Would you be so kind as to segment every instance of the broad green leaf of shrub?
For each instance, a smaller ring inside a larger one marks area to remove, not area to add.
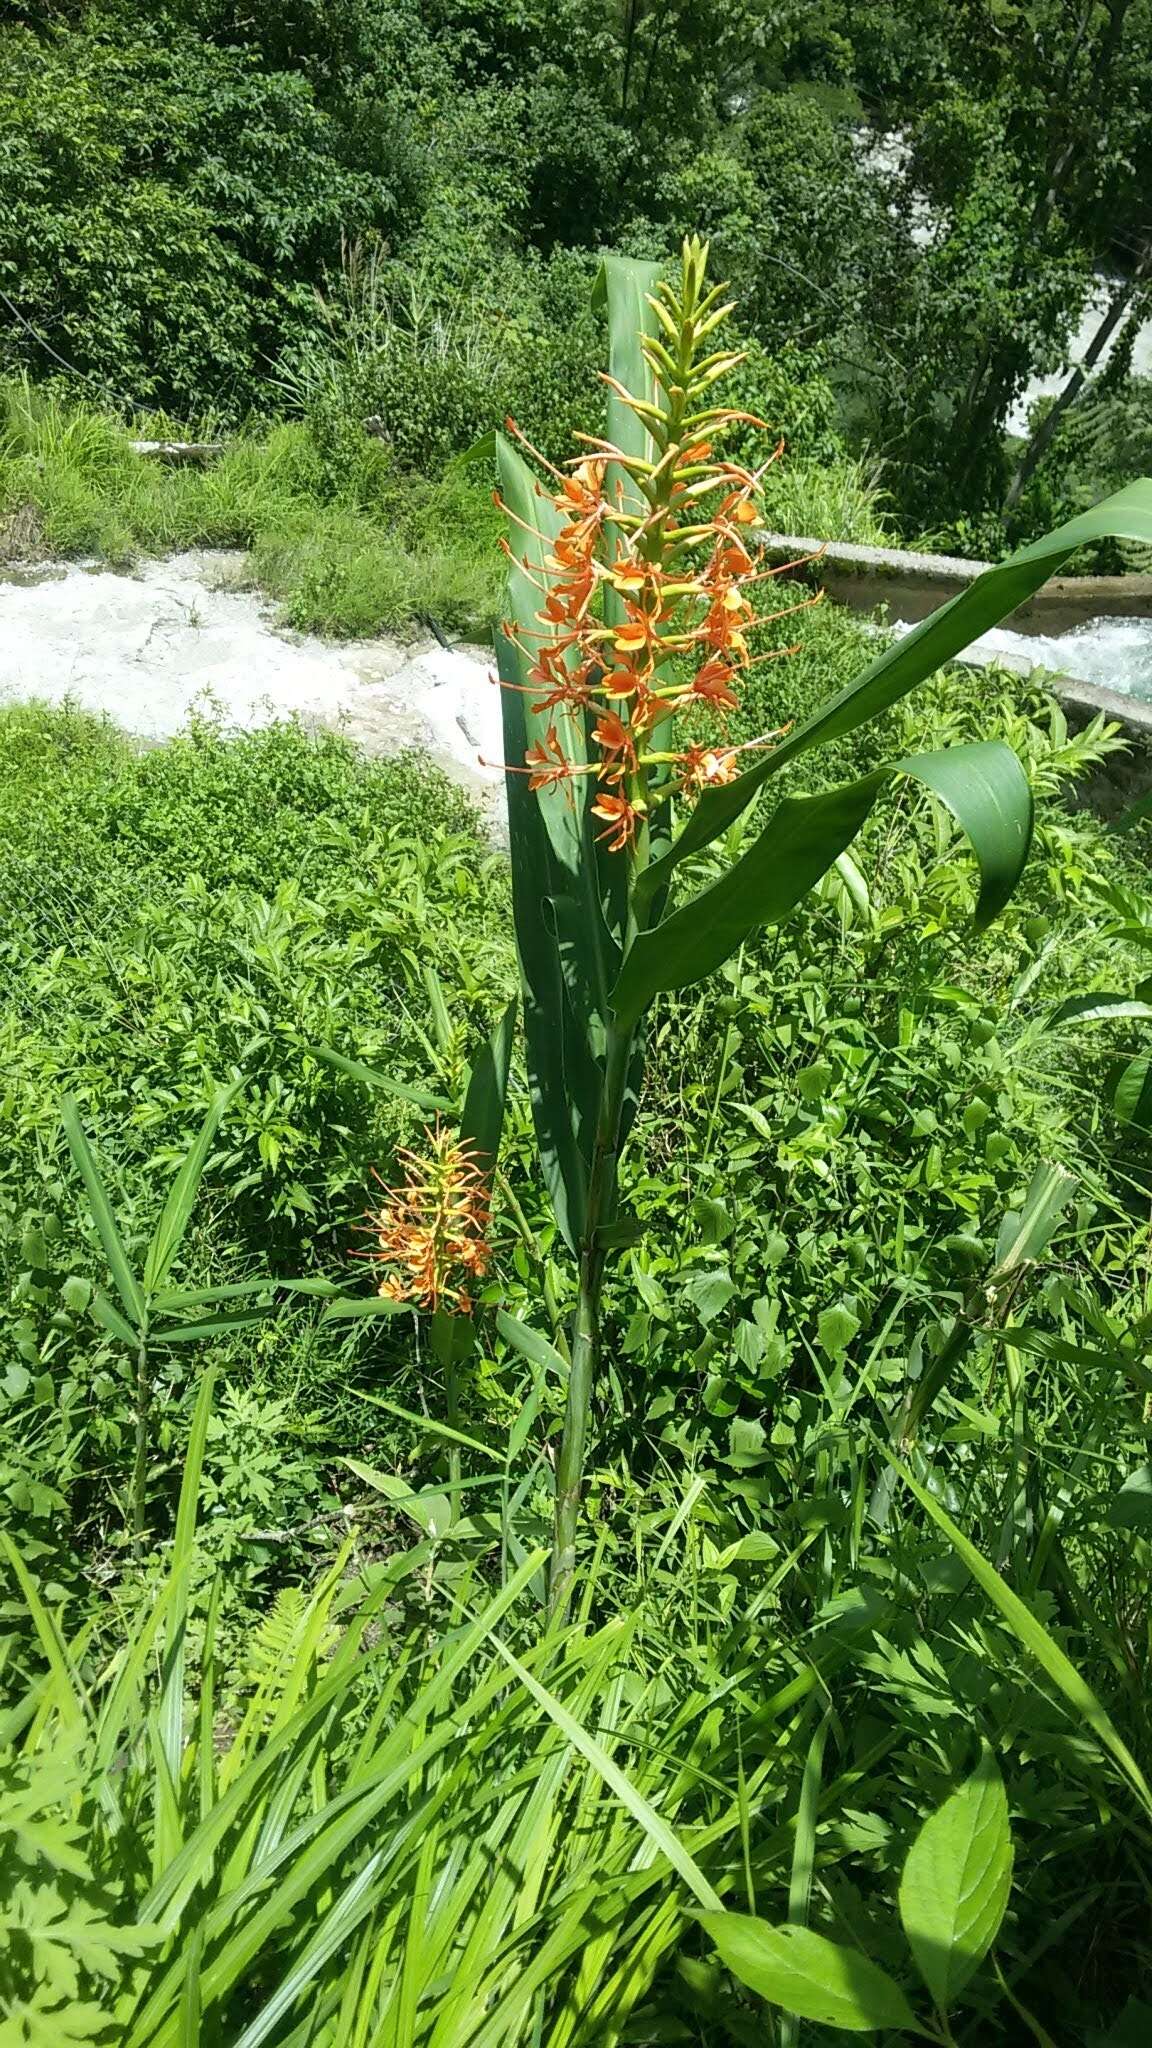
[[[1145,1464],[1133,1470],[1109,1505],[1106,1520],[1110,1527],[1135,1530],[1146,1535],[1152,1532],[1152,1465]]]
[[[699,1918],[727,1968],[747,1986],[769,2002],[810,2021],[854,2032],[872,2032],[892,2027],[922,2033],[901,1988],[866,1956],[799,1926],[773,1926],[751,1915],[704,1913]]]
[[[1013,1854],[1005,1789],[991,1751],[985,1746],[976,1770],[923,1825],[908,1854],[899,1889],[899,1912],[918,1967],[939,2009],[946,2012],[987,1953],[1002,1923],[1011,1887]]]
[[[850,1310],[839,1304],[835,1304],[821,1311],[818,1321],[819,1340],[823,1349],[834,1357],[841,1356],[858,1332],[860,1327],[859,1318]]]
[[[1152,1130],[1152,1058],[1141,1053],[1127,1063],[1119,1075],[1112,1090],[1112,1106],[1119,1120],[1145,1132]]]

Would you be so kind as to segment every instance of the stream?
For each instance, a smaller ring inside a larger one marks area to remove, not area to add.
[[[242,584],[244,557],[200,551],[142,564],[132,572],[79,564],[0,571],[0,695],[8,701],[35,698],[107,714],[128,731],[152,742],[174,735],[198,712],[218,718],[225,726],[251,728],[289,717],[339,730],[377,754],[420,746],[455,780],[484,802],[502,787],[502,747],[499,690],[491,679],[491,656],[477,647],[443,647],[431,636],[409,644],[390,636],[340,643],[281,629],[272,604]]]

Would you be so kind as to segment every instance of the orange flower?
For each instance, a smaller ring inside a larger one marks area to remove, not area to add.
[[[606,829],[596,836],[606,842],[610,851],[620,851],[634,843],[636,829],[642,810],[623,795],[600,791],[591,807],[593,815],[607,821]]]
[[[708,787],[722,785],[732,781],[737,773],[738,750],[734,748],[720,749],[709,749],[703,746],[695,746],[688,749],[677,758],[682,765],[681,786],[686,793],[700,791]]]
[[[599,686],[602,693],[607,697],[620,699],[634,695],[642,685],[642,679],[636,668],[627,662],[624,663],[602,675]]]
[[[586,666],[570,672],[565,663],[564,650],[545,645],[540,649],[536,662],[529,673],[532,681],[544,686],[545,694],[532,703],[531,709],[537,713],[558,708],[573,712],[583,709],[590,701],[590,675]]]
[[[615,711],[606,708],[601,711],[592,731],[592,738],[602,749],[606,757],[606,763],[602,772],[610,779],[617,780],[627,773],[634,773],[636,768],[636,750],[631,734]]]
[[[616,631],[613,643],[616,653],[630,657],[638,656],[650,663],[658,650],[657,616],[637,606],[629,605],[629,615],[625,621]]]
[[[534,790],[554,785],[569,778],[575,771],[574,765],[564,755],[555,724],[551,724],[548,728],[544,741],[531,746],[526,752],[525,764],[530,772],[529,789]]]
[[[473,1305],[464,1281],[483,1276],[492,1255],[486,1238],[491,1217],[487,1183],[476,1152],[438,1124],[425,1133],[426,1151],[398,1150],[404,1178],[398,1186],[385,1188],[385,1202],[367,1218],[367,1227],[376,1243],[364,1256],[394,1269],[380,1281],[378,1291],[384,1297],[436,1311],[442,1304],[467,1314]]]
[[[728,711],[738,708],[739,701],[733,690],[734,673],[729,663],[714,659],[707,662],[700,668],[685,692],[682,701],[685,705],[694,702],[707,704],[715,710]]]

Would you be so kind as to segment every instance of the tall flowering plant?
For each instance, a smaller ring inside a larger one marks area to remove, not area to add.
[[[997,740],[904,757],[860,779],[808,796],[793,781],[718,880],[696,891],[677,889],[690,859],[738,820],[762,789],[812,749],[848,733],[894,702],[1026,598],[1083,542],[1104,533],[1152,539],[1152,485],[1136,485],[984,574],[805,720],[733,745],[725,728],[750,668],[787,650],[776,639],[791,607],[758,606],[754,595],[776,575],[756,546],[762,476],[780,451],[771,445],[760,468],[741,466],[723,453],[730,428],[760,424],[715,402],[716,387],[741,358],[722,339],[730,307],[707,281],[707,247],[687,241],[677,283],[663,282],[654,266],[609,257],[600,278],[611,342],[606,431],[557,469],[535,454],[511,421],[496,445],[509,565],[508,617],[497,637],[513,889],[531,1096],[541,1161],[558,1222],[579,1268],[565,1422],[557,1467],[551,1605],[562,1611],[571,1588],[607,1257],[636,1234],[618,1210],[619,1162],[642,1082],[644,1017],[655,996],[708,976],[759,926],[785,917],[852,842],[891,777],[913,777],[943,802],[971,840],[981,874],[976,923],[986,924],[1011,896],[1027,856],[1032,826],[1031,788],[1014,752]]]

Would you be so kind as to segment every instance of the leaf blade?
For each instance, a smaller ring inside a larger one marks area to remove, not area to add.
[[[487,1038],[482,1042],[472,1066],[462,1108],[460,1126],[461,1139],[474,1153],[483,1172],[490,1177],[497,1163],[504,1119],[512,1049],[519,1001],[514,997]]]
[[[100,1175],[93,1150],[81,1123],[78,1106],[74,1097],[68,1095],[61,1106],[61,1120],[72,1157],[86,1189],[93,1218],[115,1284],[130,1318],[138,1330],[146,1321],[146,1309],[141,1287],[127,1259],[111,1205]]]
[[[669,853],[649,869],[643,883],[646,899],[666,886],[678,861],[706,846],[739,816],[766,781],[801,754],[851,732],[907,694],[1028,599],[1085,543],[1102,537],[1152,542],[1152,479],[1140,479],[978,576],[971,585],[893,644],[848,685],[825,702],[764,759],[729,786],[705,792]]]
[[[873,2032],[887,2027],[922,2032],[899,1985],[865,1956],[798,1925],[773,1926],[750,1915],[711,1912],[698,1916],[727,1968],[758,1995],[802,2019],[855,2032]]]
[[[965,1563],[972,1577],[995,1605],[1023,1647],[1036,1659],[1076,1715],[1093,1729],[1099,1741],[1116,1762],[1148,1814],[1152,1816],[1152,1788],[1097,1695],[1034,1614],[949,1517],[946,1511],[897,1459],[891,1459],[901,1477]]]
[[[945,803],[974,847],[982,879],[975,923],[985,925],[1003,906],[1019,878],[1029,849],[1032,829],[1032,792],[1016,755],[1002,742],[992,740],[901,758],[856,781],[809,796],[783,798],[749,849],[713,883],[634,939],[610,997],[620,1024],[635,1023],[654,994],[699,980],[719,966],[755,928],[784,918],[843,854],[866,821],[884,784],[897,773],[921,782]]]
[[[224,1114],[244,1085],[242,1076],[215,1092],[200,1129],[177,1172],[148,1249],[143,1272],[143,1291],[149,1298],[168,1275],[193,1209],[213,1138]]]
[[[901,1921],[916,1963],[940,2013],[946,2013],[985,1957],[999,1931],[1011,1890],[1013,1858],[1007,1799],[992,1751],[984,1744],[976,1771],[924,1822],[906,1857],[898,1894]]]

